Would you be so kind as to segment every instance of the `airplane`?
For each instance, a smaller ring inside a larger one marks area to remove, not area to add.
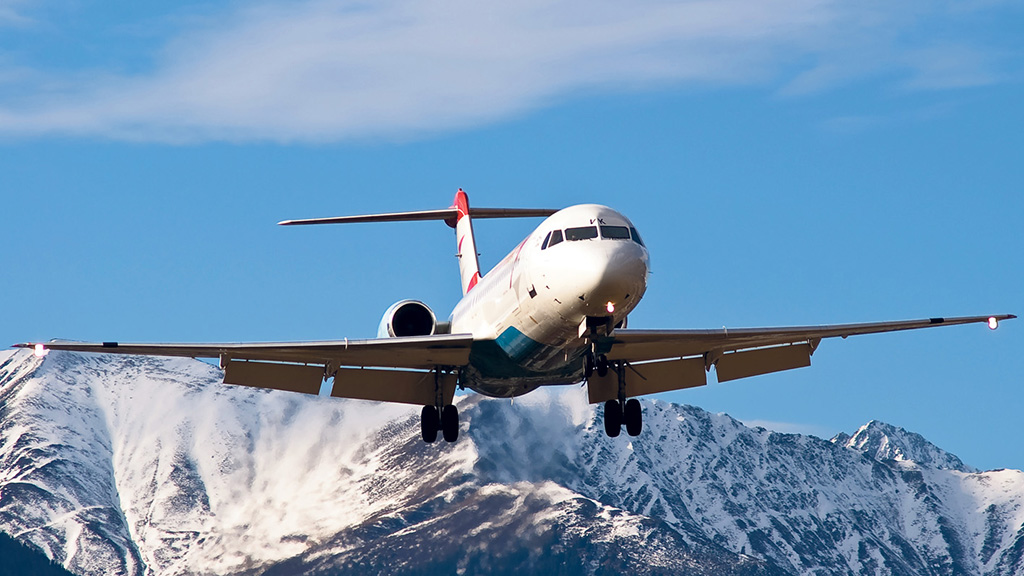
[[[642,432],[642,407],[636,397],[705,385],[712,367],[721,382],[808,366],[822,339],[982,322],[994,330],[1000,321],[1017,317],[1011,314],[801,327],[646,330],[627,328],[627,319],[648,288],[649,251],[631,220],[603,204],[581,204],[562,209],[470,208],[467,194],[460,188],[448,209],[281,221],[284,226],[344,223],[442,220],[455,231],[463,296],[446,321],[440,321],[428,306],[417,300],[402,300],[387,308],[374,339],[277,343],[145,344],[56,340],[45,343],[21,343],[13,346],[33,349],[40,357],[50,350],[189,357],[219,359],[227,384],[318,394],[324,381],[333,378],[330,396],[421,405],[421,439],[435,443],[439,431],[447,443],[457,440],[460,414],[453,403],[456,387],[492,397],[513,398],[544,386],[586,383],[590,404],[603,403],[605,434],[616,438],[624,427],[631,437]],[[481,276],[472,219],[544,217],[543,222],[485,275]]]

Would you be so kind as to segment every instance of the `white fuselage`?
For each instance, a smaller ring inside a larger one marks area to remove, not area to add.
[[[622,323],[645,293],[650,259],[632,224],[625,216],[605,206],[588,204],[569,207],[549,217],[532,233],[478,282],[457,305],[451,315],[451,333],[473,333],[475,342],[468,367],[460,379],[464,385],[484,394],[505,397],[523,394],[541,385],[578,382],[582,377],[582,358],[588,347],[586,336],[587,319],[610,327]]]

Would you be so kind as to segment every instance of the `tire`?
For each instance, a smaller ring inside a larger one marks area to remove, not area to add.
[[[440,428],[440,420],[437,409],[433,406],[423,406],[421,413],[421,429],[422,439],[427,443],[432,443],[436,441],[438,432]]]
[[[459,416],[457,407],[453,405],[448,405],[443,408],[441,415],[441,424],[444,440],[448,442],[453,442],[457,440],[459,432]]]
[[[597,357],[596,363],[596,367],[597,371],[599,377],[604,377],[608,374],[609,364],[607,357],[603,353]]]
[[[584,378],[589,379],[593,374],[595,366],[595,363],[593,354],[588,352],[588,353],[584,355]]]
[[[604,415],[605,428],[606,434],[610,437],[616,437],[620,435],[623,415],[619,400],[607,400],[605,404]]]
[[[638,436],[642,430],[642,408],[640,402],[635,398],[628,400],[625,405],[623,417],[627,432],[631,436]]]

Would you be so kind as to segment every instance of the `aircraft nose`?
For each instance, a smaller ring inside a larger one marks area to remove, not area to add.
[[[603,242],[594,246],[594,255],[590,258],[580,258],[574,272],[576,276],[577,298],[583,305],[585,316],[602,316],[630,310],[642,296],[646,288],[646,281],[648,270],[647,259],[642,249],[634,244]]]

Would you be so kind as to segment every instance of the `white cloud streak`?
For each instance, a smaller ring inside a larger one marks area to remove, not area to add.
[[[901,44],[898,32],[921,18],[914,8],[891,13],[887,3],[844,3],[837,0],[714,0],[613,2],[608,0],[498,3],[392,0],[369,3],[317,0],[303,3],[268,3],[241,9],[217,22],[170,39],[152,71],[134,76],[83,70],[77,78],[49,79],[0,102],[0,134],[30,136],[53,134],[169,142],[270,140],[323,142],[372,138],[408,138],[495,122],[586,92],[643,90],[665,86],[779,84],[783,93],[800,94],[885,71],[902,70],[912,89],[974,85],[994,81],[981,48],[960,44]]]
[[[743,424],[752,428],[761,427],[769,430],[786,434],[797,434],[814,436],[826,439],[831,438],[834,434],[819,426],[807,424],[751,419],[753,420],[742,420]]]

